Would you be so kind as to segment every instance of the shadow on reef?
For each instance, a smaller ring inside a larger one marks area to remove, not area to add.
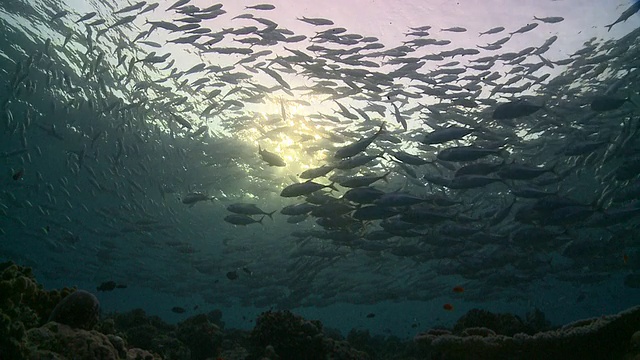
[[[345,339],[336,330],[323,328],[321,321],[305,319],[288,311],[268,311],[260,314],[252,331],[225,329],[220,310],[193,316],[175,325],[166,323],[156,316],[149,316],[141,309],[109,315],[99,321],[99,302],[93,294],[73,288],[47,291],[37,283],[30,269],[10,263],[0,263],[0,359],[113,360],[119,359],[222,360],[378,360],[525,359],[611,359],[640,360],[640,305],[615,315],[583,320],[550,330],[543,313],[537,310],[527,315],[524,320],[510,314],[496,314],[475,308],[461,317],[452,329],[431,329],[407,341],[394,337],[372,336],[365,330],[352,330]]]

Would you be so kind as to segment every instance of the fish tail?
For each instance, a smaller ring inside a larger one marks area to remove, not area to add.
[[[611,29],[615,24],[616,23],[604,26],[609,30],[606,31],[610,32]]]
[[[335,191],[339,191],[338,190],[335,186],[335,182],[331,182],[327,187],[328,187],[333,190]]]
[[[261,219],[256,222],[261,223],[259,224],[264,225],[263,222],[263,221],[265,217],[264,214]]]
[[[268,216],[273,222],[273,214],[278,210],[275,210],[271,212],[266,214],[266,216]]]
[[[381,178],[385,183],[389,183],[388,178],[388,177],[391,173],[391,171],[388,171],[388,172],[384,174]]]

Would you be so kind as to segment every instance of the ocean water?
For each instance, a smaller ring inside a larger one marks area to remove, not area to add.
[[[199,312],[221,309],[227,328],[251,329],[256,316],[267,309],[287,309],[346,333],[353,328],[406,338],[434,326],[449,326],[473,307],[521,315],[539,308],[554,325],[615,312],[639,303],[640,259],[637,234],[640,195],[638,17],[629,1],[403,1],[399,4],[369,0],[312,2],[272,1],[273,7],[242,1],[172,3],[163,1],[116,13],[133,2],[0,1],[0,162],[0,258],[31,267],[47,289],[73,285],[96,293],[105,313],[140,308],[173,323]],[[310,180],[301,173],[325,165],[333,170],[312,180],[323,189],[299,191],[315,197],[283,196],[282,189]],[[380,178],[370,185],[386,194],[356,202],[346,192],[367,187],[368,177]],[[315,207],[296,223],[280,211],[286,206],[305,203]],[[426,137],[451,133],[449,127],[464,128],[470,133],[435,142]],[[491,167],[462,177],[460,168],[478,163]],[[364,164],[351,168],[341,155],[346,149]],[[628,19],[615,23],[627,11]]]

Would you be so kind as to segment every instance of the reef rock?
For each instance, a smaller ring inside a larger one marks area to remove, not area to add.
[[[74,328],[89,330],[93,328],[97,323],[99,319],[99,300],[92,294],[83,290],[77,290],[66,297],[56,305],[48,321],[52,321],[68,325]]]
[[[288,311],[266,311],[259,316],[249,338],[254,347],[253,358],[266,357],[270,359],[280,359],[284,360],[291,359],[318,360],[369,360],[369,355],[352,347],[348,342],[335,340],[324,336],[322,322],[315,320],[307,320]]]
[[[532,335],[519,333],[512,336],[500,335],[494,335],[486,331],[481,335],[460,336],[441,332],[429,332],[418,334],[414,339],[422,356],[433,358],[452,360],[464,360],[468,359],[485,360],[518,359],[522,360],[535,359],[578,359],[585,360],[616,359],[623,358],[631,349],[630,339],[638,329],[640,322],[640,306],[623,311],[617,315],[605,316],[584,320],[566,325],[561,328]]]
[[[31,268],[19,266],[12,262],[0,263],[0,340],[1,358],[18,359],[25,358],[29,352],[25,344],[26,330],[43,325],[55,305],[63,298],[76,289],[65,288],[61,290],[44,291],[33,275]]]
[[[72,327],[54,322],[50,322],[39,328],[34,328],[27,331],[27,342],[37,349],[32,352],[30,358],[41,359],[62,359],[93,360],[114,360],[119,359],[118,352],[109,340],[107,336],[94,330],[90,331],[79,329],[73,329]]]

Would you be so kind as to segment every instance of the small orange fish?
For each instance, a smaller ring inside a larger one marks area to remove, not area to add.
[[[456,286],[453,288],[453,292],[458,293],[462,293],[464,292],[464,288],[461,286]]]
[[[627,254],[623,254],[623,261],[625,265],[629,263],[628,262],[629,258]]]
[[[443,305],[443,309],[447,311],[453,311],[454,309],[453,305],[449,303],[447,303]]]

